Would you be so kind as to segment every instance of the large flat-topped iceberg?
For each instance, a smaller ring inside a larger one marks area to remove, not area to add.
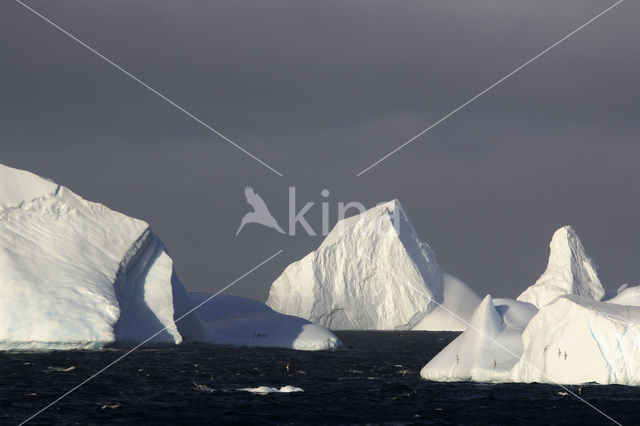
[[[154,338],[155,342],[182,342],[182,334],[173,321],[174,315],[187,307],[174,304],[174,292],[184,291],[174,275],[171,261],[161,243],[145,223],[113,211],[99,204],[87,202],[67,189],[30,173],[1,166],[2,183],[0,224],[0,348],[16,349],[84,347],[98,347],[120,340],[138,340],[143,334],[146,338],[166,325],[167,330]],[[192,330],[183,329],[186,334],[198,332],[197,322]]]
[[[565,226],[554,233],[550,246],[550,255],[546,270],[536,283],[528,288],[519,296],[517,300],[530,303],[539,308],[561,295],[570,294],[575,294],[595,300],[601,300],[605,294],[605,290],[600,280],[597,266],[586,252],[574,229],[570,226]]]
[[[252,345],[254,340],[218,332],[205,324],[196,312],[174,323],[194,306],[175,272],[173,262],[162,243],[145,222],[124,215],[99,204],[86,201],[66,188],[30,173],[0,165],[0,350],[15,349],[48,349],[99,348],[111,344],[143,341],[163,329],[151,342],[175,344],[188,341],[244,345]],[[306,320],[280,317],[264,327],[265,334],[277,334],[286,329],[292,332],[298,327],[303,329],[302,338],[284,339],[270,339],[271,345],[307,349],[325,349],[340,345],[336,337],[317,326],[306,327]],[[232,325],[237,315],[229,314],[226,323]]]
[[[419,238],[400,203],[395,200],[380,205],[360,214],[338,222],[317,250],[287,267],[280,277],[272,284],[267,304],[278,312],[302,317],[327,328],[339,330],[404,330],[413,328],[442,303],[446,295],[447,306],[437,311],[438,320],[423,323],[423,329],[458,330],[462,328],[480,299],[465,284],[447,275],[440,267],[431,248]]]

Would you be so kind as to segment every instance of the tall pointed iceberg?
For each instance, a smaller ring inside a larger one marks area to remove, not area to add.
[[[547,304],[560,295],[574,294],[598,301],[604,297],[605,290],[600,280],[597,266],[587,253],[573,227],[565,226],[554,233],[550,246],[550,254],[546,270],[536,283],[528,288],[518,296],[517,300],[530,303],[539,308]]]

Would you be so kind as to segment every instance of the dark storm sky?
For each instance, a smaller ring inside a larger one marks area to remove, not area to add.
[[[49,177],[89,199],[148,221],[168,246],[186,287],[192,290],[217,290],[281,248],[286,252],[227,292],[264,300],[270,284],[289,263],[304,256],[321,242],[321,237],[286,237],[253,224],[234,237],[241,218],[248,211],[242,187],[252,184],[284,226],[287,216],[287,187],[296,186],[299,201],[321,201],[320,190],[329,189],[333,215],[338,201],[358,200],[370,206],[396,197],[404,204],[420,236],[431,245],[444,269],[468,282],[478,292],[513,298],[543,273],[553,230],[572,223],[598,265],[607,287],[640,280],[640,139],[640,52],[637,2],[628,1],[361,177],[355,174],[613,3],[601,0],[361,1],[85,1],[27,2],[33,7],[286,175],[281,178],[217,137],[13,1],[0,2],[0,162]],[[309,217],[319,230],[318,205]]]

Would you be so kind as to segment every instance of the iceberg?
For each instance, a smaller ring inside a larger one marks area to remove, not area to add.
[[[173,269],[173,263],[162,244],[146,223],[84,200],[66,188],[27,172],[0,166],[0,177],[3,189],[0,194],[0,291],[3,296],[0,300],[0,349],[30,349],[95,348],[118,341],[136,341],[166,327],[152,342],[181,343],[183,336],[196,337],[202,332],[197,318],[189,318],[179,324],[173,324],[174,317],[187,311],[189,306],[184,304],[186,294]]]
[[[628,287],[628,284],[624,284],[619,287],[615,295],[606,301],[606,302],[620,305],[640,307],[640,286]]]
[[[274,311],[263,303],[250,299],[236,296],[218,295],[200,307],[197,311],[200,317],[215,334],[217,343],[239,346],[266,347],[281,347],[299,350],[316,350],[333,349],[342,347],[341,341],[331,332],[302,318],[280,314]],[[212,296],[207,293],[189,293],[194,305],[198,305]]]
[[[542,277],[516,300],[485,298],[473,313],[469,327],[422,368],[421,375],[424,379],[442,381],[467,380],[486,382],[541,382],[567,384],[580,384],[590,382],[606,384],[640,385],[640,286],[630,287],[626,284],[607,294],[611,299],[600,301],[605,293],[593,261],[589,258],[572,228],[564,227],[556,232],[552,241],[549,265]]]
[[[549,304],[545,305],[531,321],[523,333],[522,338],[524,350],[521,358],[509,373],[509,380],[520,382],[546,382],[568,384],[579,384],[589,382],[604,384],[640,385],[640,306],[625,306],[614,303],[596,301],[577,295],[567,295],[559,297]]]
[[[509,372],[518,360],[523,350],[521,336],[523,330],[537,311],[536,307],[528,303],[509,299],[494,299],[488,294],[473,313],[468,329],[455,339],[422,368],[420,374],[424,379],[439,381],[472,381],[494,382],[506,380]]]
[[[428,380],[443,381],[513,382],[533,382],[571,384],[581,384],[591,382],[602,384],[640,385],[640,307],[622,305],[610,302],[600,302],[577,295],[563,295],[538,310],[531,304],[505,299],[492,299],[488,295],[473,314],[470,327],[427,363],[421,371],[421,377]],[[638,291],[634,290],[625,296],[637,300]]]
[[[568,226],[557,230],[550,245],[551,251],[547,269],[538,281],[515,300],[485,298],[473,313],[469,327],[422,368],[421,375],[424,379],[441,381],[470,380],[488,382],[542,382],[566,384],[580,384],[590,382],[606,384],[640,385],[640,286],[630,287],[626,284],[607,294],[608,300],[600,301],[606,295],[595,264],[587,254],[572,227]]]
[[[418,331],[464,331],[468,326],[472,314],[481,301],[480,297],[465,283],[459,279],[444,272],[443,277],[443,299],[435,308],[415,325],[411,330]]]
[[[603,299],[605,301],[607,301],[615,297],[630,286],[629,285],[628,283],[624,283],[617,288],[613,289],[606,290],[605,295]]]
[[[448,275],[441,269],[431,248],[418,237],[401,204],[395,200],[377,206],[358,215],[339,221],[316,250],[288,267],[273,283],[270,289],[267,305],[281,313],[298,316],[333,330],[407,330],[417,327],[432,330],[461,330],[480,299],[466,284]],[[424,318],[433,313],[431,321]],[[446,301],[444,308],[438,305]]]
[[[230,337],[208,327],[196,312],[186,315],[194,306],[176,273],[173,262],[162,242],[145,222],[111,210],[103,205],[86,201],[65,187],[31,173],[0,165],[0,309],[0,350],[65,349],[82,348],[95,349],[116,343],[131,343],[143,341],[155,334],[149,343],[178,344],[184,341],[197,341],[213,343],[229,343]],[[302,340],[270,340],[274,346],[321,348],[334,347],[340,342],[329,332],[301,325],[302,319],[287,318],[271,319],[272,323],[278,330],[267,329],[275,334],[282,328],[303,328]],[[255,342],[235,336],[232,343],[250,345]]]
[[[517,300],[530,303],[539,308],[555,299],[556,297],[567,294],[575,294],[595,300],[601,300],[605,294],[605,290],[599,278],[598,268],[595,263],[586,252],[574,229],[570,226],[565,226],[554,233],[550,246],[550,254],[546,270],[536,283],[528,288],[518,296]]]

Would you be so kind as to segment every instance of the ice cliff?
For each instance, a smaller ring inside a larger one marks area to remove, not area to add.
[[[35,349],[100,348],[110,344],[142,341],[163,329],[150,343],[165,343],[176,344],[186,341],[251,345],[251,340],[219,333],[202,321],[196,312],[178,322],[173,323],[192,308],[193,304],[175,272],[173,262],[162,243],[146,223],[114,211],[102,205],[84,200],[66,188],[34,174],[0,165],[0,350]],[[303,329],[307,321],[281,317],[263,330],[278,333],[280,328],[288,326],[291,332],[288,339],[270,340],[274,346],[321,349],[338,346],[340,342],[331,333],[316,326],[299,342],[294,330]],[[228,323],[238,316],[229,314]]]
[[[509,380],[521,382],[553,382],[565,384],[578,384],[588,382],[611,384],[640,385],[640,307],[601,302],[575,295],[567,295],[558,298],[542,308],[529,324],[522,335],[524,350],[521,358],[509,374]]]

